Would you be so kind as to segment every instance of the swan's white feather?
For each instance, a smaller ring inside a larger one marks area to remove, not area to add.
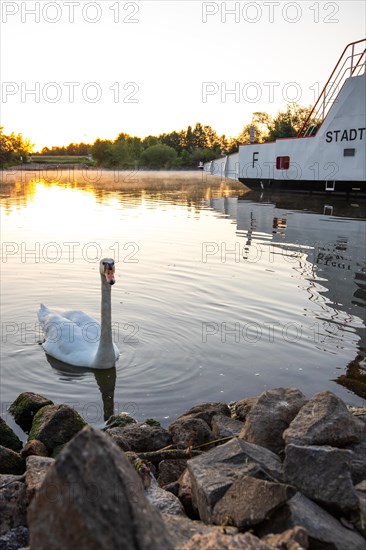
[[[72,365],[82,367],[92,367],[98,349],[100,333],[100,323],[90,316],[81,311],[74,310],[62,312],[51,310],[42,304],[38,312],[38,317],[44,333],[45,341],[42,345],[46,353],[59,360]],[[116,345],[113,343],[116,359],[116,361],[119,357],[119,351]]]

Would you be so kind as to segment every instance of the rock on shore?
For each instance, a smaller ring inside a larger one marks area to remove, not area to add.
[[[166,429],[153,420],[138,422],[124,413],[110,418],[103,432],[92,428],[70,407],[51,403],[46,397],[28,392],[20,395],[10,408],[16,421],[30,436],[22,450],[19,440],[3,420],[0,425],[0,550],[23,548],[29,542],[31,550],[117,549],[140,550],[229,550],[233,549],[254,550],[366,550],[366,411],[358,409],[354,413],[335,395],[328,391],[315,394],[309,401],[297,388],[275,388],[255,397],[245,398],[233,404],[208,403],[195,406],[180,416]]]

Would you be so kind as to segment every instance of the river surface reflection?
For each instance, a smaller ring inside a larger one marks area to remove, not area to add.
[[[331,197],[281,196],[246,193],[241,186],[198,173],[119,173],[90,171],[67,174],[3,173],[1,191],[2,239],[2,347],[1,390],[2,412],[21,391],[40,392],[58,403],[67,402],[76,408],[88,422],[100,427],[112,410],[129,412],[139,419],[154,417],[166,424],[193,404],[208,401],[228,401],[256,395],[270,387],[291,386],[300,388],[307,395],[327,389],[341,396],[347,403],[362,406],[366,397],[365,370],[365,296],[366,274],[365,251],[365,205]],[[72,367],[47,358],[38,342],[42,339],[36,316],[40,302],[62,309],[80,309],[99,319],[100,287],[98,263],[103,256],[115,256],[117,285],[112,290],[114,340],[122,353],[115,370],[102,374]]]

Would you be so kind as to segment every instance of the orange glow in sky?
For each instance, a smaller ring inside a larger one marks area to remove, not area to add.
[[[365,2],[351,0],[303,2],[273,1],[236,2],[164,1],[80,1],[78,2],[52,2],[10,1],[1,3],[1,64],[2,68],[1,119],[6,132],[21,132],[33,142],[36,150],[44,146],[65,145],[71,142],[92,142],[97,138],[114,139],[121,132],[142,137],[185,128],[198,122],[210,125],[220,134],[236,136],[257,110],[275,113],[289,102],[296,101],[302,105],[312,105],[347,43],[363,38],[365,31]]]

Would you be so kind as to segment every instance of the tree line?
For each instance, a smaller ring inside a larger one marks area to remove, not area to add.
[[[0,167],[4,167],[26,162],[33,148],[33,145],[29,139],[23,138],[22,134],[11,133],[10,135],[5,135],[3,131],[3,127],[0,126]]]
[[[65,147],[44,147],[40,155],[92,155],[93,161],[97,166],[125,169],[142,167],[151,169],[170,168],[196,168],[200,162],[207,162],[223,155],[237,152],[240,144],[250,143],[251,127],[254,132],[254,141],[258,143],[273,141],[278,138],[296,137],[310,111],[310,107],[303,107],[297,104],[289,104],[285,111],[279,111],[275,117],[263,112],[254,112],[251,121],[245,125],[239,135],[234,138],[223,135],[219,136],[211,126],[197,122],[194,127],[190,126],[185,130],[164,133],[157,136],[150,135],[142,139],[125,133],[120,133],[115,140],[102,140],[98,138],[93,144],[79,143],[72,143]],[[25,156],[31,151],[25,152],[30,140],[25,140],[19,135],[4,136],[0,133],[0,138],[13,144],[13,159],[22,152]],[[4,155],[0,155],[1,163]],[[7,156],[5,164],[9,160]]]

